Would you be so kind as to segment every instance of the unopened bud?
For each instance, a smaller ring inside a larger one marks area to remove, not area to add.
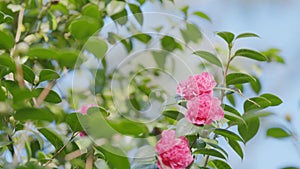
[[[291,122],[291,115],[290,114],[286,114],[285,119],[287,120],[285,121]]]

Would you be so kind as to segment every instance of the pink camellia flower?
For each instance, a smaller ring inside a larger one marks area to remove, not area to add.
[[[88,109],[91,107],[98,107],[98,105],[94,104],[87,104],[89,105],[85,105],[80,108],[79,112],[84,115],[87,114]],[[80,131],[79,133],[80,137],[83,137],[87,135],[85,131]]]
[[[174,130],[164,130],[162,133],[162,137],[158,142],[155,147],[156,151],[158,154],[158,160],[157,164],[159,169],[184,169],[188,166],[193,162],[193,158],[191,154],[189,146],[188,141],[184,136],[177,138]]]
[[[197,96],[187,102],[187,108],[188,108],[187,112],[185,116],[190,122],[196,125],[211,124],[212,122],[213,121],[222,119],[224,117],[224,113],[222,108],[221,105],[221,101],[217,98],[209,94],[204,94]]]
[[[203,72],[203,73],[197,75],[191,76],[190,75],[186,81],[184,81],[180,82],[177,88],[177,94],[178,94],[188,100],[189,100],[196,96],[207,93],[208,94],[212,94],[212,91],[213,89],[216,85],[216,83],[213,76],[207,72]]]

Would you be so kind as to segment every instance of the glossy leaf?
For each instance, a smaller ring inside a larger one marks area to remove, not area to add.
[[[228,157],[228,153],[221,147],[217,144],[212,143],[210,142],[206,142],[206,144],[216,149],[221,151],[226,157],[227,159]]]
[[[266,94],[261,94],[263,95],[259,96],[265,98],[272,103],[271,104],[270,106],[277,106],[281,104],[282,102],[282,100],[278,97],[274,95],[269,93],[264,93]]]
[[[56,104],[61,102],[62,101],[60,97],[55,91],[51,90],[50,90],[44,101],[51,103],[56,103]],[[38,97],[44,89],[45,88],[37,88],[33,91],[34,93],[34,97]]]
[[[74,133],[79,131],[83,131],[83,129],[78,118],[81,118],[81,116],[84,116],[80,113],[70,113],[72,114],[68,114],[65,119],[66,122],[70,127]]]
[[[287,131],[282,128],[276,127],[274,128],[269,128],[267,131],[267,136],[280,139],[289,137],[292,135]]]
[[[84,16],[78,19],[74,20],[73,20],[69,27],[70,32],[73,37],[79,40],[85,40],[91,36],[97,31],[98,31],[101,26],[101,22],[100,24],[99,21],[93,18]]]
[[[23,78],[28,82],[32,84],[34,84],[35,79],[35,75],[32,69],[26,65],[22,65],[23,74]]]
[[[244,155],[243,151],[240,145],[237,141],[234,140],[230,140],[229,138],[228,142],[231,147],[241,158],[242,160],[244,156]]]
[[[245,142],[247,142],[253,138],[256,134],[258,131],[260,124],[259,118],[255,117],[257,118],[251,118],[245,119],[247,125],[238,125],[238,129],[239,133],[242,137]]]
[[[144,21],[143,16],[143,15],[141,10],[139,6],[135,4],[129,3],[129,5],[128,3],[129,7],[135,18],[141,26],[142,24],[143,26],[143,19]]]
[[[222,67],[222,63],[221,62],[217,56],[209,52],[205,51],[195,51],[197,52],[193,52],[193,54],[197,55],[209,62],[220,67]]]
[[[101,39],[97,37],[92,37],[90,38],[89,38],[84,47],[84,49],[90,52],[96,57],[99,59],[103,59],[105,55],[108,48],[107,44]]]
[[[13,48],[14,44],[14,39],[13,35],[9,32],[1,30],[0,31],[0,49],[4,49],[9,50],[12,48]]]
[[[124,135],[129,135],[137,137],[143,137],[147,135],[148,134],[148,130],[147,126],[143,123],[140,123],[128,120],[122,119],[118,119],[120,120],[108,121],[111,127],[121,134]]]
[[[183,118],[184,116],[182,113],[177,110],[173,110],[169,109],[171,110],[164,110],[162,113],[163,115],[167,117],[175,120],[179,120]]]
[[[215,129],[214,132],[215,134],[220,135],[230,140],[234,140],[244,142],[244,140],[238,135],[231,131],[224,129]]]
[[[161,44],[164,50],[171,52],[176,49],[182,49],[182,48],[180,44],[176,42],[174,38],[170,36],[164,36],[161,40]]]
[[[41,70],[41,71],[39,75],[39,82],[48,81],[49,81],[60,78],[60,75],[58,74],[54,71],[50,69],[45,69]]]
[[[35,120],[40,121],[40,120],[44,121],[48,121],[50,122],[54,120],[54,114],[48,110],[46,109],[28,108],[23,108],[21,109],[16,111],[16,115],[15,113],[14,118],[17,120],[24,121],[31,120]]]
[[[120,149],[116,147],[112,147],[111,145],[106,144],[102,146],[96,146],[96,147],[99,151],[103,153],[109,164],[112,168],[117,169],[130,169],[130,164],[128,159],[125,153]]]
[[[212,156],[224,159],[226,159],[226,158],[223,154],[218,151],[214,149],[201,148],[203,149],[198,149],[193,152],[193,154],[200,154]]]
[[[157,65],[160,69],[164,69],[165,68],[165,64],[167,57],[168,53],[164,51],[153,51],[152,54],[155,61]]]
[[[186,29],[180,29],[181,34],[183,38],[186,43],[192,42],[197,43],[202,39],[202,34],[198,26],[194,24],[187,23],[186,25]]]
[[[125,25],[127,23],[128,19],[128,14],[126,9],[124,9],[124,10],[111,16],[111,18],[119,24],[121,25]]]
[[[57,149],[55,150],[58,150],[64,146],[64,143],[62,139],[59,135],[59,134],[52,130],[53,129],[47,128],[42,128],[38,129],[39,132],[43,134],[43,136],[45,136],[50,143]]]
[[[131,37],[134,38],[140,41],[141,42],[142,42],[146,44],[153,38],[150,36],[150,35],[142,33],[138,34],[136,34]]]
[[[243,33],[239,34],[236,38],[236,39],[245,38],[253,37],[260,38],[257,34],[253,33]]]
[[[267,61],[267,57],[262,54],[262,53],[249,49],[240,49],[236,51],[234,55],[235,58],[237,56],[249,58],[254,60],[261,61]]]
[[[97,4],[89,3],[83,7],[82,10],[82,15],[88,16],[94,18],[98,20],[99,19],[101,19],[101,15],[99,9],[100,8],[96,5]]]
[[[272,103],[267,99],[263,97],[253,97],[255,98],[250,98],[250,99],[245,101],[244,104],[244,112],[250,112],[250,111],[252,112],[256,111],[261,110],[270,106],[271,106]],[[249,101],[250,100],[252,101]]]
[[[211,162],[210,160],[208,164],[213,167],[215,168],[213,169],[231,169],[230,165],[225,162],[226,161],[218,160],[212,160]]]
[[[239,84],[248,83],[254,81],[256,81],[254,80],[256,79],[251,76],[247,74],[241,73],[231,73],[227,75],[226,78],[226,84],[228,85],[232,85]]]
[[[192,14],[194,15],[207,20],[207,21],[212,22],[210,17],[206,14],[205,13],[200,11],[197,11]]]
[[[121,1],[112,0],[107,6],[106,9],[108,15],[111,16],[116,14],[124,10],[125,8],[126,3]]]
[[[256,77],[252,76],[254,79],[255,77],[255,81],[251,81],[250,84],[253,91],[257,94],[259,94],[261,90],[261,85],[260,80]]]
[[[57,53],[54,49],[49,49],[37,47],[33,47],[29,49],[29,51],[27,55],[31,57],[32,58],[47,59],[52,59],[56,58],[58,54]]]
[[[231,44],[235,36],[233,33],[229,32],[219,32],[216,34],[227,42],[227,44]]]

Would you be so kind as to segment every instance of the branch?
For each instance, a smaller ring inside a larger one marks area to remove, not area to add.
[[[51,90],[52,88],[55,84],[55,80],[54,80],[50,82],[42,91],[38,97],[36,101],[36,102],[35,106],[37,107],[41,106],[40,105],[45,99]]]
[[[73,140],[78,134],[79,133],[74,133],[76,134],[73,134],[71,138],[56,152],[43,166],[45,167],[50,164],[53,160],[55,158],[64,150],[69,143],[73,141]]]

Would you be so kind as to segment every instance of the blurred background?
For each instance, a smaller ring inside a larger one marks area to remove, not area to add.
[[[300,76],[300,59],[299,55],[300,49],[300,0],[208,0],[197,0],[183,1],[177,0],[175,3],[176,7],[170,5],[170,7],[166,6],[167,10],[150,3],[144,6],[144,12],[166,12],[181,16],[176,9],[189,5],[191,11],[199,10],[205,12],[212,20],[212,24],[206,22],[199,26],[202,28],[211,31],[230,31],[235,33],[252,32],[259,34],[262,39],[256,40],[248,40],[241,43],[259,50],[264,50],[271,47],[279,48],[281,50],[280,54],[285,60],[285,64],[274,63],[262,65],[263,72],[261,76],[262,84],[262,93],[267,92],[276,94],[282,99],[284,103],[278,107],[271,109],[277,115],[262,120],[259,134],[245,146],[245,156],[243,162],[237,155],[230,155],[229,159],[231,164],[234,169],[270,169],[281,168],[289,166],[300,166],[300,149],[296,147],[291,139],[283,139],[279,140],[266,137],[266,129],[277,125],[286,125],[287,121],[284,119],[287,115],[291,116],[292,127],[298,134],[300,131]]]

